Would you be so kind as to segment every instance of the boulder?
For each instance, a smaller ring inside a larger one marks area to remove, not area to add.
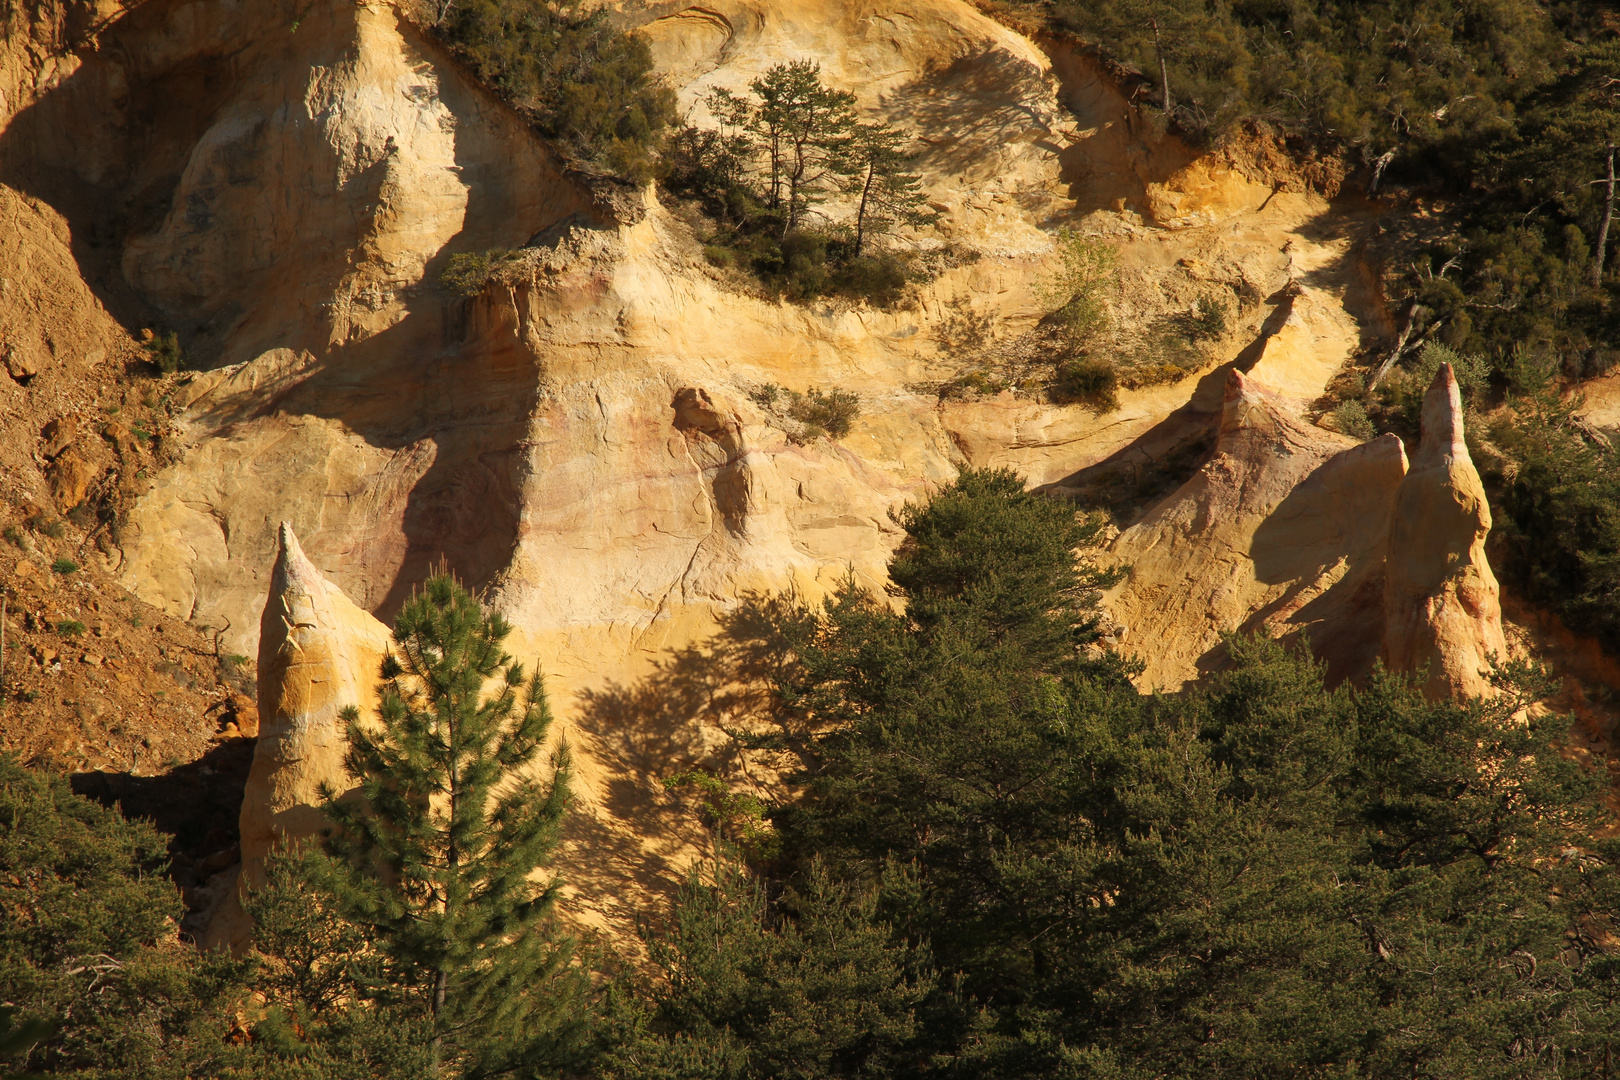
[[[1388,541],[1385,592],[1384,658],[1392,669],[1414,672],[1427,665],[1426,693],[1431,699],[1491,693],[1487,673],[1490,657],[1506,657],[1498,584],[1485,556],[1485,542],[1493,522],[1484,489],[1465,444],[1462,403],[1451,366],[1442,364],[1424,399],[1421,417],[1421,442],[1400,489]]]
[[[56,457],[47,472],[52,494],[58,508],[65,513],[84,502],[100,475],[100,469],[76,446],[69,446]]]

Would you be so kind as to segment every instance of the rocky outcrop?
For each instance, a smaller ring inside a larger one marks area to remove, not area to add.
[[[1423,401],[1421,442],[1400,490],[1387,550],[1385,657],[1392,669],[1415,672],[1427,665],[1426,694],[1435,699],[1461,694],[1475,696],[1492,692],[1486,675],[1491,657],[1507,658],[1498,584],[1486,558],[1485,542],[1491,527],[1491,515],[1484,489],[1464,441],[1464,419],[1458,386],[1449,364],[1441,366]]]
[[[1360,445],[1294,418],[1280,397],[1236,369],[1229,375],[1215,450],[1200,472],[1116,539],[1112,556],[1132,568],[1129,579],[1107,599],[1123,646],[1145,663],[1144,685],[1176,690],[1224,663],[1220,637],[1233,631],[1302,637],[1327,665],[1330,681],[1365,675],[1380,658],[1395,671],[1427,673],[1424,691],[1432,698],[1489,694],[1489,658],[1507,656],[1497,584],[1483,549],[1492,522],[1483,487],[1464,443],[1461,401],[1451,370],[1443,365],[1424,400],[1421,442],[1409,465],[1400,439],[1390,434]]]
[[[283,840],[314,836],[323,821],[319,808],[323,787],[343,792],[350,786],[342,765],[345,724],[339,715],[350,706],[367,715],[374,700],[379,667],[390,638],[386,626],[356,606],[306,558],[289,522],[280,525],[280,546],[260,624],[258,667],[259,737],[241,814],[241,839],[245,879],[258,882],[264,856]]]
[[[1391,435],[1362,445],[1294,418],[1274,391],[1235,369],[1228,373],[1216,444],[1210,459],[1193,477],[1116,538],[1111,556],[1131,568],[1130,578],[1109,597],[1109,610],[1122,629],[1121,644],[1147,664],[1141,682],[1150,688],[1174,690],[1224,662],[1221,636],[1234,630],[1304,637],[1328,663],[1330,679],[1366,671],[1376,657],[1382,629],[1381,589],[1384,540],[1407,462],[1399,439]]]

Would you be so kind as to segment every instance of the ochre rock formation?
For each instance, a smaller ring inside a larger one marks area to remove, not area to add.
[[[1425,692],[1432,698],[1490,693],[1486,674],[1490,657],[1506,658],[1498,584],[1486,558],[1485,542],[1491,526],[1491,515],[1483,486],[1464,442],[1464,421],[1459,389],[1450,365],[1442,365],[1423,400],[1421,442],[1400,489],[1387,549],[1385,659],[1395,670],[1414,671],[1428,664]]]
[[[351,705],[369,716],[390,634],[385,626],[346,597],[306,558],[290,523],[280,523],[279,548],[260,622],[257,676],[259,735],[240,813],[241,889],[263,884],[263,859],[281,844],[318,835],[324,820],[320,807],[324,788],[343,793],[351,785],[343,766],[346,725],[340,714]],[[237,895],[231,895],[208,929],[209,943],[241,946],[250,927]]]
[[[1222,662],[1221,635],[1234,631],[1262,631],[1278,636],[1304,633],[1335,679],[1365,671],[1376,657],[1382,629],[1381,578],[1385,536],[1407,462],[1399,439],[1390,435],[1358,446],[1345,437],[1306,424],[1292,416],[1275,393],[1234,368],[1227,377],[1216,443],[1211,457],[1193,477],[1116,538],[1111,556],[1131,569],[1130,578],[1109,597],[1109,612],[1123,628],[1122,646],[1147,664],[1140,682],[1146,687],[1175,690]]]
[[[961,0],[723,0],[700,8],[626,0],[614,11],[646,38],[687,122],[704,125],[709,90],[740,90],[781,59],[814,59],[829,82],[856,93],[864,117],[899,124],[919,135],[918,171],[940,223],[900,238],[939,271],[895,306],[778,302],[710,265],[689,222],[645,192],[635,214],[602,205],[531,130],[386,0],[149,0],[120,14],[105,0],[97,47],[44,67],[0,41],[0,205],[61,221],[61,237],[114,237],[104,244],[0,246],[0,277],[17,281],[38,250],[87,253],[83,274],[177,332],[200,371],[168,399],[183,406],[122,532],[122,583],[175,618],[231,627],[225,645],[253,654],[268,568],[280,558],[276,522],[290,520],[331,585],[384,619],[441,558],[513,621],[512,653],[543,668],[577,756],[578,796],[563,871],[579,892],[572,907],[625,927],[650,881],[677,880],[702,833],[693,821],[657,817],[669,760],[637,749],[702,728],[702,714],[617,716],[590,693],[637,685],[666,650],[702,640],[750,592],[793,588],[812,600],[850,571],[877,587],[900,534],[888,511],[950,480],[960,465],[1015,467],[1037,485],[1083,490],[1092,469],[1157,458],[1202,432],[1222,406],[1217,368],[1252,353],[1289,401],[1311,401],[1359,346],[1358,271],[1346,219],[1317,194],[1246,173],[1153,132],[1090,59],[1056,40],[1031,40]],[[1118,326],[1154,328],[1214,296],[1231,312],[1230,330],[1182,380],[1123,392],[1107,413],[1026,393],[953,397],[938,390],[976,362],[973,341],[1012,342],[1048,311],[1040,286],[1057,263],[1052,231],[1061,222],[1118,250],[1121,280],[1108,299]],[[808,438],[762,388],[854,391],[862,412],[844,438]],[[455,253],[514,251],[482,294],[467,300],[437,286]],[[23,308],[0,365],[49,367],[45,306]],[[1266,604],[1293,593],[1269,576],[1249,583]],[[0,395],[32,393],[6,374]]]
[[[390,633],[382,623],[355,605],[306,558],[289,522],[280,525],[280,546],[260,624],[258,667],[259,737],[240,818],[244,879],[251,885],[261,882],[263,857],[283,840],[315,836],[323,821],[319,808],[323,786],[340,792],[350,787],[342,763],[345,744],[342,711],[350,705],[369,715]]]

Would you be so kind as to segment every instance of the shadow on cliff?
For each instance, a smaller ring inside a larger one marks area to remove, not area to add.
[[[592,744],[603,773],[595,779],[601,796],[597,815],[575,814],[568,825],[569,839],[592,853],[591,864],[572,875],[595,894],[604,897],[631,896],[618,883],[632,883],[653,894],[668,896],[684,877],[695,858],[709,852],[712,841],[695,800],[667,789],[662,781],[698,769],[770,798],[781,796],[777,754],[745,751],[737,737],[773,732],[791,746],[796,740],[792,713],[776,689],[793,674],[796,663],[784,626],[804,611],[791,597],[748,593],[734,610],[722,616],[720,630],[704,643],[677,650],[631,686],[614,683],[581,693],[575,725]],[[616,829],[604,817],[622,823]]]
[[[178,869],[216,856],[224,860],[220,865],[235,861],[235,848],[239,841],[238,822],[243,795],[256,744],[256,738],[233,738],[215,745],[200,758],[155,775],[87,771],[70,777],[72,791],[121,812],[126,818],[148,821],[172,838],[168,847]]]

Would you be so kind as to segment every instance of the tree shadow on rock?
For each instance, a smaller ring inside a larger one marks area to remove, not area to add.
[[[631,684],[612,683],[582,693],[575,725],[592,745],[601,768],[599,812],[575,814],[569,825],[570,841],[591,852],[591,865],[573,873],[589,893],[612,895],[621,915],[641,914],[624,907],[622,883],[665,897],[679,884],[695,858],[710,852],[713,842],[694,800],[666,788],[664,781],[683,773],[702,771],[771,802],[785,798],[781,752],[757,748],[765,738],[789,748],[803,728],[788,692],[799,670],[794,643],[817,616],[794,596],[751,593],[721,618],[719,631],[703,642],[674,651],[643,678]]]

